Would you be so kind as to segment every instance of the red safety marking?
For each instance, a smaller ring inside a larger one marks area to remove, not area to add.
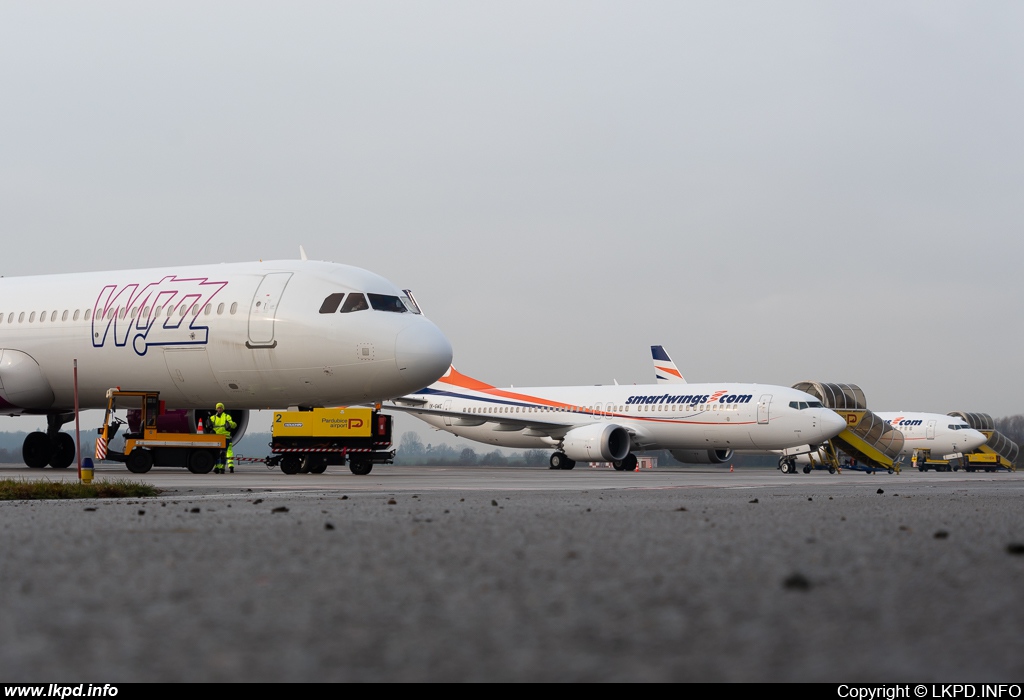
[[[381,451],[380,448],[385,448],[389,447],[391,443],[387,442],[376,442],[373,448],[342,448],[338,449],[328,448],[282,448],[273,452],[274,454],[289,453],[338,453],[342,454],[353,453],[366,453],[370,452]],[[233,459],[237,462],[257,462],[266,463],[268,458],[253,458],[236,455]],[[97,445],[97,455],[99,459],[99,445]]]

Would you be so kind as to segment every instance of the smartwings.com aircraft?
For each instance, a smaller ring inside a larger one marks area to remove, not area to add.
[[[900,431],[904,437],[903,446],[899,454],[904,457],[918,456],[922,462],[925,458],[938,459],[952,458],[973,451],[988,441],[984,433],[974,429],[962,418],[945,414],[917,412],[875,412],[876,416]],[[685,384],[685,380],[678,368],[662,346],[651,346],[652,356],[657,383],[664,385]],[[808,444],[805,449],[790,457],[792,464],[811,465],[810,456],[815,450]]]
[[[876,412],[877,416],[887,423],[900,430],[904,437],[904,445],[900,454],[907,457],[917,455],[922,462],[927,458],[940,460],[959,457],[963,454],[973,451],[987,442],[989,438],[983,433],[974,429],[962,418],[944,414],[917,412]]]
[[[925,460],[956,460],[986,443],[988,439],[984,433],[974,429],[962,418],[944,414],[917,412],[875,412],[876,416],[900,431],[904,439],[903,446],[898,454],[904,458],[916,457],[921,471],[926,471]],[[812,456],[818,464],[824,464],[824,458],[810,445],[787,458],[793,473],[797,465],[803,466],[805,471],[813,465]],[[952,467],[947,464],[935,469],[947,471]],[[780,466],[786,458],[780,456]]]
[[[239,426],[233,440],[241,439],[251,410],[340,405],[377,401],[399,396],[437,380],[451,364],[452,346],[439,329],[422,315],[413,297],[381,276],[354,266],[300,259],[6,278],[0,279],[0,414],[47,416],[47,430],[29,433],[23,444],[23,459],[29,467],[67,468],[75,459],[75,441],[60,426],[74,419],[74,361],[77,365],[80,409],[105,408],[107,389],[158,391],[167,408],[185,412],[194,431],[196,413],[223,401]]]
[[[703,464],[728,462],[734,449],[772,449],[827,441],[845,428],[845,421],[809,395],[787,387],[757,384],[691,384],[668,391],[660,385],[566,386],[501,389],[463,375],[452,368],[433,385],[395,400],[392,408],[405,411],[442,430],[486,444],[517,448],[554,448],[550,461],[551,469],[572,469],[578,461],[611,462],[618,471],[634,470],[638,461],[634,451],[667,449],[681,462]]]

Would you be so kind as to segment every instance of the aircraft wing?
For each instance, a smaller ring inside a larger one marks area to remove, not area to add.
[[[383,404],[381,408],[400,411],[416,415],[431,415],[448,417],[452,419],[453,425],[467,427],[482,425],[486,423],[496,424],[498,430],[505,430],[509,431],[524,430],[532,431],[539,436],[546,435],[557,438],[563,436],[567,431],[576,426],[566,423],[544,421],[499,414],[471,414],[455,411],[427,408],[421,405],[407,405],[413,402],[403,398],[401,403],[391,403]]]
[[[403,398],[396,400],[392,400],[396,405],[400,405],[396,402],[400,401],[402,406],[423,406],[428,402],[424,399],[416,399],[403,397]]]
[[[627,424],[623,426],[630,435],[635,449],[643,450],[648,449],[659,449],[659,444],[642,430],[635,426]]]

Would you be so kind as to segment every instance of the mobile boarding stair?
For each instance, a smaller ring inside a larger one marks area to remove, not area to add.
[[[955,411],[947,415],[964,419],[971,427],[983,433],[988,438],[987,442],[973,452],[964,454],[962,458],[962,467],[969,472],[982,471],[993,472],[999,469],[1004,469],[1008,471],[1015,471],[1015,464],[1019,451],[1018,445],[995,429],[994,421],[990,415],[982,413],[963,412]]]
[[[809,382],[796,383],[793,388],[816,396],[827,407],[846,419],[847,428],[820,448],[817,453],[822,468],[827,468],[831,473],[840,472],[844,468],[873,473],[877,470],[899,473],[902,460],[901,453],[904,443],[904,435],[867,409],[865,395],[859,386],[853,384]],[[849,462],[845,465],[840,462],[840,452],[849,457]],[[813,453],[809,456],[813,468],[815,457]],[[805,472],[810,472],[810,468],[805,467]]]

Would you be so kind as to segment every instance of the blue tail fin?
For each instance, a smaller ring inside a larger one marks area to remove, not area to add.
[[[662,346],[658,345],[653,345],[651,349],[656,379],[659,384],[663,383],[676,384],[685,383],[687,382]]]

